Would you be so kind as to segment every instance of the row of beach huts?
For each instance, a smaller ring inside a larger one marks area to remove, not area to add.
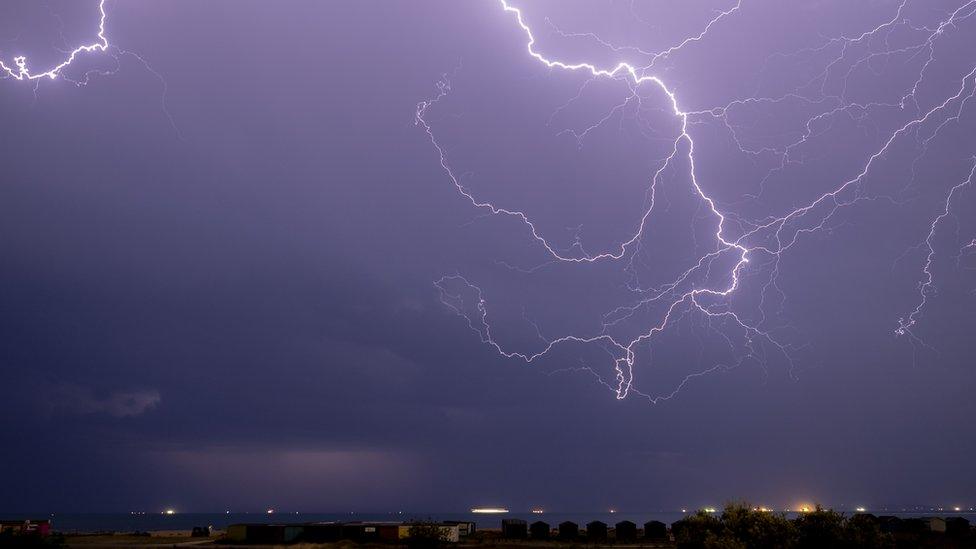
[[[419,524],[428,535],[433,527],[439,532],[440,542],[456,543],[475,533],[476,523],[467,521],[446,521],[437,523],[383,522],[328,522],[285,524],[235,524],[227,527],[225,538],[228,542],[253,544],[324,543],[346,540],[357,542],[384,542],[395,543],[409,540]],[[597,520],[581,525],[571,521],[565,521],[553,526],[541,520],[530,523],[525,520],[513,518],[501,520],[501,538],[512,540],[546,540],[595,543],[606,542],[665,542],[685,526],[685,520],[679,520],[670,526],[655,519],[644,523],[642,528],[632,521],[624,520],[612,525]],[[957,534],[970,532],[970,522],[962,517],[941,518],[937,517],[913,518],[900,518],[892,516],[877,516],[863,513],[858,514],[878,524],[880,531],[897,535],[924,532]]]
[[[384,522],[322,522],[318,523],[274,524],[253,523],[229,525],[224,539],[229,542],[262,544],[283,543],[322,543],[346,540],[360,542],[396,542],[409,539],[418,523]],[[641,530],[634,522],[625,520],[611,526],[601,521],[593,521],[582,526],[572,521],[564,521],[554,528],[544,521],[527,522],[521,519],[503,519],[502,523],[501,536],[506,539],[515,540],[523,539],[542,540],[584,541],[594,542],[612,539],[616,541],[665,540],[669,537],[668,525],[659,521],[648,521]],[[475,532],[475,522],[447,521],[434,524],[426,523],[426,527],[436,527],[440,534],[440,540],[449,543],[457,543]]]
[[[669,537],[668,528],[665,523],[654,520],[644,523],[643,529],[639,529],[637,524],[628,520],[618,522],[612,528],[607,524],[601,521],[592,521],[586,524],[582,530],[577,523],[570,521],[564,521],[554,528],[544,521],[536,521],[530,524],[521,519],[504,519],[502,523],[502,536],[507,539],[527,539],[540,540],[557,539],[565,541],[578,541],[584,539],[589,542],[609,540],[611,536],[615,541],[636,541],[640,538],[651,540],[663,540]]]
[[[229,525],[224,538],[228,542],[265,544],[282,543],[323,543],[347,540],[358,542],[396,542],[410,538],[415,523],[387,522],[320,522],[316,523],[270,524],[257,523]],[[475,532],[475,523],[463,521],[447,521],[429,525],[437,528],[442,541],[455,543]]]

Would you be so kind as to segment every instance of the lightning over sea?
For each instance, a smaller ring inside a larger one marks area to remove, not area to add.
[[[485,97],[483,112],[451,111],[454,95],[479,93],[465,78],[478,79],[481,68],[463,63],[436,84],[434,96],[417,104],[414,122],[426,135],[446,182],[479,224],[489,217],[503,222],[512,248],[480,251],[497,270],[486,276],[458,270],[433,281],[441,298],[497,356],[550,367],[550,373],[580,373],[592,377],[618,399],[640,397],[654,404],[671,399],[703,377],[751,365],[768,374],[775,364],[795,379],[806,366],[803,353],[814,343],[789,314],[798,289],[782,282],[791,269],[808,268],[830,274],[837,257],[824,258],[824,246],[854,225],[866,207],[904,218],[901,228],[913,243],[893,251],[891,273],[902,297],[884,330],[920,360],[939,353],[926,336],[927,315],[947,276],[962,277],[972,297],[976,234],[973,207],[976,144],[958,137],[972,131],[972,101],[976,91],[976,0],[927,2],[923,0],[880,1],[849,8],[837,29],[807,33],[793,49],[764,49],[755,29],[760,27],[790,44],[785,32],[764,26],[763,17],[803,18],[803,3],[716,0],[684,10],[674,21],[663,20],[662,3],[612,2],[574,18],[562,13],[566,4],[488,0],[519,50],[518,59],[501,55],[498,62],[524,72],[505,96]],[[134,57],[159,77],[140,56],[113,46],[105,0],[95,3],[93,39],[65,50],[60,62],[34,68],[28,55],[0,53],[4,78],[34,86],[59,77],[83,86],[94,75],[114,74],[118,68],[89,69],[70,77],[72,66],[89,56]],[[536,103],[529,88],[562,95],[542,116],[521,116],[521,127],[494,127],[495,133],[532,131],[540,146],[515,150],[478,127],[499,122],[492,109],[528,109]],[[644,381],[658,371],[675,372],[674,356],[691,356],[696,366],[662,381]],[[492,288],[497,277],[510,277],[524,289],[519,295],[501,295]],[[522,174],[505,170],[511,158],[538,159],[534,169]],[[873,250],[892,247],[887,234],[871,235]],[[563,282],[558,297],[539,291],[556,278]],[[559,302],[559,312],[539,313],[542,299]]]

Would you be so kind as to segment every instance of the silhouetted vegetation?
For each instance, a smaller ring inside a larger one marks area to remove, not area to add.
[[[446,534],[443,529],[438,523],[431,521],[423,521],[415,523],[410,526],[406,543],[411,549],[430,549],[439,547],[447,541]]]
[[[732,503],[727,505],[719,516],[701,511],[677,522],[672,527],[677,546],[682,549],[819,549],[828,548],[845,549],[850,548],[887,549],[896,547],[894,536],[882,533],[877,523],[869,518],[856,516],[848,518],[837,512],[817,507],[814,511],[800,515],[797,519],[789,520],[785,514],[758,510],[745,503]]]

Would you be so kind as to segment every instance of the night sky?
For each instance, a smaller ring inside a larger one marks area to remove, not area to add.
[[[537,40],[530,56],[527,33],[498,1],[107,1],[107,51],[83,52],[54,79],[0,79],[0,112],[4,125],[0,187],[0,511],[260,510],[459,511],[480,505],[571,510],[695,508],[737,498],[779,507],[812,500],[832,505],[976,505],[976,372],[972,357],[976,312],[976,188],[968,182],[976,153],[976,3],[963,0],[878,0],[512,1]],[[0,7],[0,61],[17,76],[16,55],[36,73],[62,62],[66,51],[97,39],[98,1],[17,2]],[[546,65],[544,61],[647,67],[642,85],[623,70],[608,78]],[[527,220],[473,205],[450,176],[476,201],[524,214]],[[816,201],[857,177],[833,198]]]

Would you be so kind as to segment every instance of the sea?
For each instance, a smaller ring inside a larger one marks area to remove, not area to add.
[[[688,515],[680,511],[618,512],[548,512],[528,513],[515,512],[492,514],[431,512],[345,513],[276,512],[272,514],[265,512],[240,513],[234,512],[212,513],[171,513],[150,512],[89,514],[53,513],[2,514],[0,519],[50,519],[54,530],[65,533],[120,532],[139,532],[173,530],[189,530],[198,526],[210,526],[218,530],[237,523],[283,523],[368,521],[385,522],[403,522],[417,520],[452,521],[473,521],[478,529],[499,529],[504,518],[523,519],[530,523],[541,519],[553,526],[565,521],[572,521],[582,526],[591,521],[598,520],[611,525],[626,519],[642,526],[647,521],[655,520],[670,524]],[[959,511],[934,509],[907,512],[881,509],[867,511],[879,515],[892,515],[904,518],[928,516],[962,516],[976,523],[976,512],[969,510]],[[786,513],[791,518],[796,514]],[[848,516],[855,511],[847,511]]]

